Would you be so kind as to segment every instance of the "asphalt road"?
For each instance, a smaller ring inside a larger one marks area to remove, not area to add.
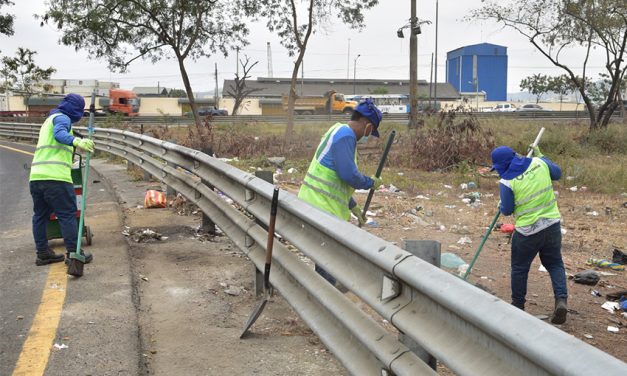
[[[126,244],[120,232],[121,217],[116,201],[100,181],[95,172],[91,170],[86,222],[95,234],[93,246],[88,248],[95,256],[94,263],[85,266],[85,275],[79,279],[66,276],[64,267],[60,264],[39,267],[35,265],[35,253],[31,230],[32,203],[28,186],[29,166],[32,159],[33,146],[0,141],[0,375],[60,375],[65,374],[88,375],[138,375],[139,360],[138,329],[132,293]],[[57,297],[60,320],[52,320],[55,309],[48,299],[50,293]],[[64,252],[62,240],[51,240],[50,245],[58,252]],[[47,330],[53,336],[41,342],[36,338]],[[50,283],[54,270],[58,282]],[[64,348],[55,349],[54,343]]]

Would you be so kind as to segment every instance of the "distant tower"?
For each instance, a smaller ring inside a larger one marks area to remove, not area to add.
[[[273,77],[272,61],[272,57],[271,48],[270,42],[267,42],[267,54],[268,68],[267,66],[268,73],[268,77],[271,78]]]

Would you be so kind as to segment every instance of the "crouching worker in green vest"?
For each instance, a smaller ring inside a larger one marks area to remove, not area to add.
[[[379,137],[378,129],[383,115],[370,99],[366,99],[356,107],[348,124],[336,123],[324,134],[310,165],[298,195],[299,198],[320,209],[343,220],[348,221],[352,212],[357,218],[360,224],[365,224],[365,219],[361,208],[351,196],[355,189],[369,189],[380,185],[382,179],[375,177],[368,177],[361,174],[357,168],[356,149],[356,143],[366,143],[369,136]],[[336,279],[316,264],[315,270],[329,282],[335,286]]]
[[[552,181],[561,179],[561,168],[542,155],[538,146],[534,147],[533,158],[520,157],[508,146],[501,146],[494,149],[491,155],[493,166],[500,176],[500,210],[503,215],[513,215],[515,219],[515,231],[512,238],[511,257],[511,279],[512,305],[524,310],[526,299],[528,274],[532,261],[538,253],[542,263],[549,273],[551,279],[555,300],[555,308],[550,322],[561,325],[566,321],[567,309],[567,290],[565,270],[561,253],[561,236],[560,215],[552,185]]]
[[[38,141],[31,166],[30,179],[30,191],[33,202],[32,228],[37,254],[36,265],[44,265],[64,261],[64,254],[56,254],[49,248],[46,229],[50,215],[54,213],[58,220],[66,249],[67,254],[76,251],[78,236],[78,227],[76,218],[77,206],[71,172],[73,161],[73,146],[89,152],[94,152],[94,144],[92,140],[75,137],[71,128],[71,124],[79,121],[83,116],[85,104],[83,96],[75,94],[67,94],[56,108],[52,110],[40,129]],[[85,253],[87,263],[93,259],[91,254]]]

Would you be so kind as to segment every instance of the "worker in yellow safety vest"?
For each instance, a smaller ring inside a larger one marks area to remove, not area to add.
[[[53,213],[57,216],[67,253],[75,252],[78,239],[78,227],[76,218],[77,204],[71,173],[73,161],[73,146],[89,152],[94,152],[94,144],[92,140],[76,137],[71,127],[72,123],[78,122],[83,116],[85,104],[84,98],[77,94],[67,94],[56,108],[52,110],[40,129],[38,141],[32,162],[29,183],[33,204],[32,228],[36,249],[36,265],[46,265],[51,263],[60,262],[65,258],[63,254],[56,254],[49,248],[46,229],[50,215]],[[93,258],[91,254],[85,253],[86,263],[91,262]]]
[[[538,146],[533,146],[533,159],[518,155],[508,146],[501,146],[494,149],[491,154],[493,169],[497,171],[500,177],[500,210],[503,215],[513,215],[515,219],[515,231],[512,236],[511,257],[511,280],[512,304],[524,311],[526,299],[528,273],[532,262],[537,254],[550,275],[555,299],[555,307],[550,321],[555,324],[562,324],[566,321],[567,311],[567,290],[565,270],[561,253],[561,236],[560,213],[558,209],[552,181],[561,179],[561,168],[543,155]]]
[[[360,173],[357,166],[356,145],[366,143],[370,135],[379,137],[378,129],[382,118],[382,113],[369,98],[356,107],[348,123],[336,123],[324,134],[311,162],[298,194],[299,198],[320,209],[343,220],[349,221],[351,212],[356,216],[360,224],[366,223],[361,208],[351,196],[355,189],[369,189],[380,185],[381,179],[373,176],[367,177]],[[334,286],[336,282],[335,278],[317,264],[316,271]]]

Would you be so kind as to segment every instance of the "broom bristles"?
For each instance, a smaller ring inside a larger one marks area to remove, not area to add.
[[[75,259],[71,259],[68,267],[67,274],[77,277],[81,277],[83,275],[83,271],[84,265],[80,260]]]

